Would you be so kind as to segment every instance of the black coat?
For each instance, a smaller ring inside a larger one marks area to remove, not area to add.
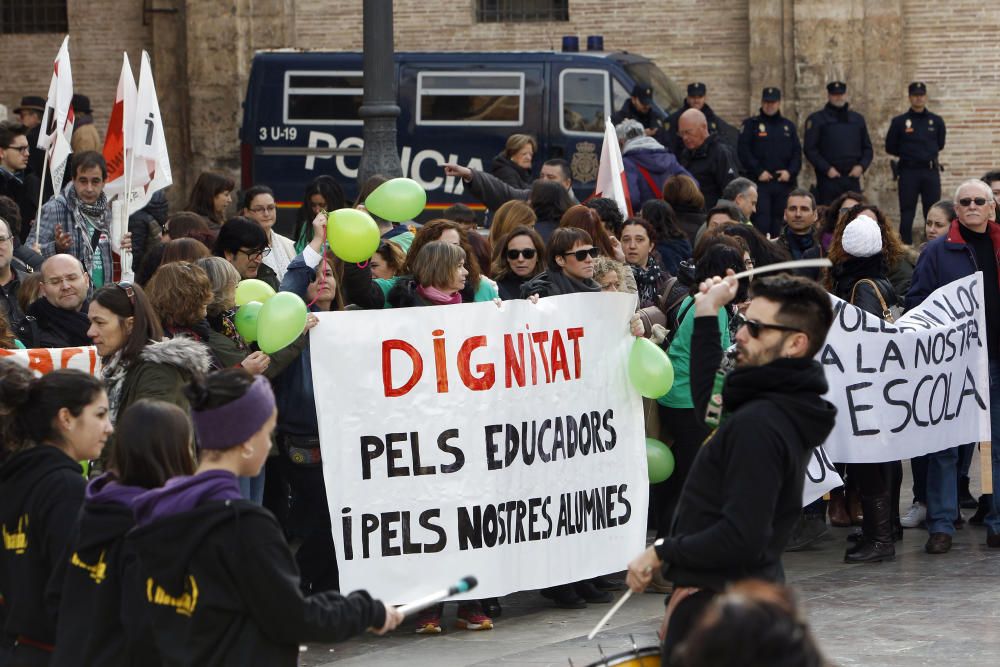
[[[709,105],[705,104],[701,110],[705,116],[710,135],[716,136],[721,142],[729,147],[735,156],[737,150],[739,131],[716,114]],[[667,149],[679,156],[685,148],[677,131],[680,117],[686,111],[690,108],[686,98],[681,108],[671,114],[664,123],[664,144]]]
[[[54,645],[56,640],[55,609],[47,605],[44,598],[47,585],[61,585],[53,576],[66,553],[76,517],[84,498],[85,482],[80,465],[54,446],[39,445],[16,453],[0,467],[0,521],[4,534],[4,548],[0,550],[0,590],[4,595],[6,616],[3,631],[6,637],[12,639],[20,635],[41,644]]]
[[[886,310],[879,299],[880,294],[886,306],[891,307],[897,303],[897,296],[889,279],[880,254],[868,258],[851,258],[832,267],[831,274],[833,281],[832,294],[880,318],[885,319]]]
[[[739,159],[742,167],[751,178],[758,179],[763,171],[768,171],[776,179],[778,170],[787,170],[791,175],[790,185],[794,186],[798,173],[801,169],[802,152],[795,124],[778,112],[771,117],[761,112],[757,115],[746,119],[741,129],[739,139]]]
[[[17,328],[17,336],[27,348],[51,348],[88,346],[93,343],[86,333],[89,327],[86,304],[78,311],[70,311],[53,306],[46,298],[42,297],[31,304]]]
[[[362,591],[343,596],[333,590],[304,597],[299,588],[299,571],[279,524],[271,513],[243,499],[209,501],[188,511],[166,516],[132,530],[128,538],[138,553],[157,645],[164,665],[173,666],[291,667],[297,664],[300,642],[338,642],[385,623],[384,606]]]
[[[680,164],[695,178],[704,197],[706,210],[711,209],[721,197],[723,189],[729,182],[738,177],[739,167],[733,150],[728,146],[720,142],[715,135],[710,135],[703,144],[693,151],[685,148],[679,157]]]
[[[18,205],[21,221],[19,229],[11,230],[23,244],[37,215],[38,197],[41,184],[39,178],[31,172],[25,172],[16,177],[4,169],[0,169],[0,195],[9,197]]]
[[[752,578],[781,583],[785,578],[780,558],[801,512],[805,471],[814,448],[823,443],[835,424],[836,408],[821,397],[828,389],[822,365],[813,359],[778,359],[764,366],[737,368],[727,376],[722,392],[724,414],[721,425],[699,449],[681,494],[669,535],[655,551],[665,564],[665,576],[679,586],[699,587],[721,592],[731,582]],[[695,317],[691,356],[691,386],[695,415],[704,415],[722,357],[717,317]]]
[[[601,292],[601,286],[592,279],[581,281],[571,278],[561,271],[545,270],[521,286],[521,298],[526,298],[536,294],[540,297],[553,296],[585,292]]]
[[[804,152],[806,157],[814,167],[818,176],[824,176],[832,165],[845,177],[852,166],[859,165],[866,170],[873,160],[873,150],[865,120],[861,114],[850,110],[846,103],[841,109],[828,104],[824,108],[811,114],[807,120],[804,139]]]
[[[55,653],[50,667],[100,666],[105,667],[154,667],[161,664],[153,640],[148,607],[138,571],[137,557],[132,546],[125,541],[125,535],[135,525],[131,505],[115,502],[103,502],[90,498],[90,492],[81,510],[58,575],[62,587],[49,590],[58,602],[59,620]],[[102,484],[101,478],[91,484]]]
[[[495,157],[492,163],[490,173],[495,177],[514,188],[523,189],[530,189],[533,179],[530,170],[521,167],[505,156],[501,153]]]
[[[886,137],[885,146],[886,152],[900,158],[900,168],[916,167],[918,163],[923,163],[922,169],[929,169],[931,163],[938,159],[938,153],[945,147],[946,131],[944,120],[938,115],[926,110],[918,113],[910,109],[905,113],[893,118]]]

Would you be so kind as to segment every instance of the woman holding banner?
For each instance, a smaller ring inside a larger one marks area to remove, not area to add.
[[[530,227],[518,226],[502,237],[494,248],[492,260],[492,274],[497,282],[500,298],[505,300],[520,298],[520,289],[523,284],[543,271],[543,259],[545,248],[541,236]]]
[[[61,586],[56,573],[71,536],[73,524],[83,500],[86,483],[79,462],[99,457],[112,431],[108,397],[99,379],[76,370],[56,370],[36,380],[30,370],[11,361],[0,360],[0,431],[4,462],[0,470],[0,522],[4,535],[4,547],[0,552],[0,589],[5,597],[4,639],[16,640],[9,659],[11,665],[48,665],[56,643],[55,617],[43,598],[47,585]]]
[[[134,552],[124,536],[134,525],[133,504],[138,495],[150,489],[162,487],[168,479],[194,473],[191,425],[186,412],[165,402],[143,399],[130,406],[118,421],[116,444],[108,457],[108,472],[90,481],[65,556],[60,563],[55,579],[62,582],[61,587],[50,588],[49,595],[59,609],[56,647],[52,667],[83,665],[153,665],[160,664],[145,604],[145,593],[137,571]]]
[[[835,228],[828,255],[832,265],[826,279],[828,290],[836,296],[881,319],[893,320],[891,309],[898,301],[888,276],[888,268],[898,261],[903,249],[893,234],[888,233],[886,225],[882,224],[868,214],[881,215],[873,206],[859,204],[843,215]],[[856,543],[845,551],[845,563],[879,562],[895,558],[894,542],[897,531],[901,538],[902,529],[898,528],[898,482],[894,468],[899,466],[898,462],[848,464],[848,476],[859,483],[863,510],[862,529]]]

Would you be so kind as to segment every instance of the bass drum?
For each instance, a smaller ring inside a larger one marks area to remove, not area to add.
[[[606,657],[596,662],[591,663],[586,667],[661,667],[660,648],[657,646],[649,646],[651,647],[633,648],[632,650]]]

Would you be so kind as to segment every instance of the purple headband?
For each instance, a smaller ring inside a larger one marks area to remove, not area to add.
[[[204,410],[192,410],[192,419],[198,438],[199,448],[218,450],[228,449],[248,441],[270,418],[275,408],[275,398],[269,381],[262,376],[257,376],[246,394],[231,402],[215,408]]]

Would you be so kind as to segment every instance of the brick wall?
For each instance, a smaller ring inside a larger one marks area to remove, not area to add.
[[[606,50],[629,50],[650,58],[681,85],[696,79],[707,83],[709,104],[727,120],[738,124],[746,114],[748,92],[749,62],[748,0],[681,0],[638,4],[600,0],[569,0],[569,21],[530,23],[476,23],[473,0],[463,0],[449,4],[412,0],[396,0],[394,7],[395,49],[400,51],[517,50],[560,50],[562,35],[577,35],[584,49],[587,35],[602,34]],[[362,14],[360,1],[331,13],[328,0],[297,0],[296,5],[296,45],[300,48],[334,50],[360,50],[362,43]]]
[[[127,51],[137,79],[141,50],[149,47],[150,35],[142,23],[142,2],[119,0],[68,0],[68,15],[70,30],[70,54],[75,92],[90,96],[96,124],[103,140],[122,64],[121,53]],[[21,35],[1,34],[0,39],[0,52],[4,53],[4,74],[0,78],[0,102],[8,107],[11,114],[23,95],[46,96],[52,73],[52,63],[64,38],[63,34]]]

